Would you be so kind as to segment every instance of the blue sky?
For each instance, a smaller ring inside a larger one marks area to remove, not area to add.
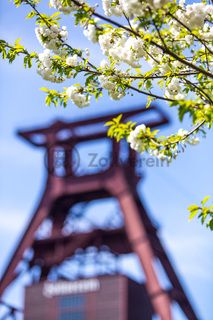
[[[44,155],[42,150],[32,148],[16,135],[16,130],[45,125],[58,118],[62,118],[68,121],[117,110],[122,111],[145,102],[142,94],[126,98],[118,102],[114,102],[105,95],[98,103],[93,102],[90,107],[81,110],[70,104],[66,109],[50,107],[46,107],[44,103],[44,95],[38,88],[45,86],[53,87],[38,76],[35,69],[23,70],[21,60],[11,65],[4,61],[0,61],[1,82],[0,91],[1,102],[0,113],[0,248],[1,255],[0,262],[0,274],[4,266],[33,211],[42,192],[45,180],[44,169]],[[194,202],[198,202],[206,195],[212,194],[212,187],[213,175],[212,164],[213,154],[212,141],[213,133],[209,132],[206,139],[202,140],[199,146],[188,148],[170,167],[156,168],[145,168],[145,176],[140,183],[139,191],[148,210],[160,227],[160,235],[176,267],[195,306],[203,320],[212,320],[213,265],[212,233],[195,221],[188,223],[186,206]],[[34,22],[24,19],[27,9],[23,8],[16,9],[8,0],[0,1],[0,37],[11,42],[18,38],[22,38],[22,43],[30,50],[42,50],[34,35]],[[70,42],[77,47],[91,47],[91,57],[95,61],[101,58],[98,47],[93,47],[75,27],[69,26]],[[173,132],[179,127],[175,110],[169,109],[166,105],[160,104],[161,108],[167,111],[172,120],[170,126],[164,129],[165,133]],[[189,124],[186,120],[180,127],[189,128]],[[68,24],[69,20],[67,17],[64,23]],[[46,8],[48,1],[43,1]],[[16,295],[17,303],[20,299]]]

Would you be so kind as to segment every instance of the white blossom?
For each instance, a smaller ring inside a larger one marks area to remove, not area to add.
[[[180,128],[177,133],[177,135],[181,137],[185,137],[188,133],[188,131],[184,129]]]
[[[130,17],[137,16],[143,16],[145,11],[147,7],[147,5],[144,1],[143,3],[139,0],[130,0],[128,1],[124,0],[120,0],[119,2],[122,8],[126,15]]]
[[[165,162],[170,163],[172,160],[172,156],[169,156],[164,153],[164,150],[153,149],[155,150],[150,150],[149,153],[153,156],[157,158],[162,161],[167,161]],[[175,151],[174,156],[176,156],[177,155],[177,151]]]
[[[119,5],[128,17],[134,17],[143,16],[148,12],[148,8],[152,7],[154,9],[158,9],[162,7],[165,4],[171,1],[169,0],[150,0],[146,1],[136,0],[119,0]]]
[[[184,24],[192,30],[193,29],[201,28],[204,26],[204,22],[209,16],[209,18],[213,16],[213,6],[211,5],[207,5],[203,3],[192,3],[194,4],[190,4],[185,7],[185,10],[182,9],[177,11],[176,14],[177,18]],[[174,25],[178,26],[178,21]]]
[[[109,66],[109,65],[107,61],[108,60],[102,59],[100,65],[101,68],[105,68]]]
[[[114,100],[120,100],[124,95],[125,97],[125,92],[122,90],[121,90],[118,88],[117,90],[115,86],[116,80],[114,77],[110,77],[103,75],[102,75],[98,77],[98,79],[101,85],[101,87],[107,90],[110,97]]]
[[[190,138],[187,142],[191,145],[196,145],[200,143],[200,139],[198,137],[194,136]]]
[[[78,65],[78,58],[77,54],[72,55],[74,56],[68,56],[66,59],[66,63],[68,66],[75,67]]]
[[[56,53],[59,53],[62,43],[62,41],[65,41],[68,37],[68,33],[66,27],[64,26],[60,29],[55,25],[54,25],[50,27],[46,26],[40,26],[35,29],[35,32],[38,39],[41,44],[44,48],[49,49]]]
[[[44,52],[39,54],[38,57],[40,61],[44,66],[45,67],[50,68],[52,63],[51,62],[51,57],[50,50],[46,49],[45,48]]]
[[[163,74],[166,72],[167,72],[168,64],[164,65],[165,64],[161,63],[163,58],[163,53],[161,49],[155,46],[151,45],[150,44],[149,51],[149,56],[148,60],[152,67],[159,67],[160,72]]]
[[[134,150],[140,153],[142,153],[144,151],[142,139],[138,138],[139,135],[141,131],[144,132],[146,132],[146,126],[143,124],[136,126],[136,128],[130,132],[129,136],[128,137],[128,142],[130,143],[130,147]]]
[[[163,75],[171,71],[170,67],[168,63],[162,63],[159,67],[159,73]],[[156,65],[157,63],[158,62],[153,63]]]
[[[38,55],[39,61],[41,63],[39,63],[37,71],[40,76],[45,80],[53,82],[58,82],[56,83],[62,82],[65,80],[64,78],[60,76],[56,76],[53,72],[51,68],[52,65],[51,56],[50,50],[46,49],[45,49],[43,53],[41,53]]]
[[[184,100],[183,99],[185,98],[185,94],[182,92],[182,88],[179,79],[175,78],[172,78],[171,82],[167,85],[165,93],[165,96],[170,99]]]
[[[85,50],[84,50],[87,57],[89,58],[90,56],[90,52],[89,48],[85,48]]]
[[[116,1],[107,0],[103,0],[102,3],[105,15],[110,16],[114,15],[117,16],[121,16],[123,14],[121,5],[116,3]]]
[[[73,3],[72,3],[68,6],[64,6],[62,5],[62,1],[60,0],[50,0],[50,6],[64,13],[64,14],[68,14],[77,9],[78,9],[78,6]],[[80,4],[80,1],[79,2]]]
[[[205,104],[204,107],[204,109],[209,110],[211,107],[211,105],[209,104]]]
[[[69,99],[76,105],[80,108],[84,107],[89,106],[90,102],[90,96],[87,96],[79,91],[79,88],[74,86],[71,86],[66,89],[66,94]]]
[[[107,32],[109,33],[105,33],[99,36],[98,40],[102,51],[104,55],[108,55],[109,54],[110,44],[110,43],[114,43],[112,42],[114,41],[112,32]]]
[[[200,139],[194,135],[189,134],[189,132],[187,130],[180,128],[177,133],[177,135],[185,139],[182,140],[183,143],[187,143],[191,145],[195,145],[199,143],[200,141]]]
[[[84,34],[88,39],[89,40],[94,43],[96,43],[98,40],[96,26],[94,24],[90,24],[86,27],[88,28],[85,28],[83,32]]]
[[[99,36],[99,43],[102,50],[103,54],[107,55],[115,59],[118,64],[122,62],[126,63],[131,66],[131,67],[136,68],[141,66],[140,59],[145,56],[144,45],[143,41],[140,39],[133,37],[126,37],[125,33],[123,36],[119,37],[114,35],[113,32],[109,32]]]
[[[184,39],[186,42],[186,44],[192,45],[193,41],[194,41],[194,37],[191,35],[186,35]]]
[[[184,7],[185,3],[185,0],[179,0],[179,5],[180,7]]]
[[[213,40],[213,27],[206,23],[205,23],[202,30],[200,30],[200,37],[205,40]]]

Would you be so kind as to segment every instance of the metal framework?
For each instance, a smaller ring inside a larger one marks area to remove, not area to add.
[[[9,319],[16,320],[17,314],[22,314],[23,312],[23,310],[12,305],[5,302],[1,300],[0,301],[0,306],[5,308],[6,309],[4,313],[1,317],[1,320],[7,320]]]
[[[137,154],[126,145],[126,151],[128,155],[124,161],[119,162],[124,151],[121,144],[109,139],[111,146],[111,157],[109,167],[99,172],[82,175],[77,174],[77,167],[81,158],[76,152],[76,146],[80,143],[107,139],[104,123],[118,114],[111,114],[106,116],[73,122],[58,121],[47,127],[28,131],[20,131],[19,135],[35,146],[46,148],[46,164],[48,171],[46,187],[38,207],[34,214],[2,276],[0,284],[0,297],[5,290],[19,275],[18,267],[21,261],[26,261],[26,249],[32,249],[33,255],[28,264],[29,269],[36,265],[41,267],[41,279],[46,279],[52,268],[59,265],[66,259],[73,256],[78,248],[86,248],[92,246],[98,248],[105,245],[118,255],[134,251],[139,257],[146,279],[146,288],[156,314],[163,320],[172,320],[171,305],[172,301],[176,301],[184,313],[187,319],[194,320],[198,319],[188,299],[162,244],[158,236],[156,228],[153,224],[142,203],[137,192],[137,184],[140,178],[136,173]],[[124,219],[124,227],[109,230],[97,229],[80,233],[75,232],[68,235],[63,235],[63,226],[70,210],[75,204],[102,198],[114,198],[118,200]],[[137,108],[123,114],[123,120],[127,121],[137,116],[137,120],[144,123],[152,128],[161,126],[168,123],[168,117],[158,108],[153,106],[148,109],[142,108]],[[167,290],[162,289],[153,263],[157,257],[170,281],[171,287]],[[52,221],[51,235],[39,240],[36,235],[39,227],[47,217]],[[58,157],[56,151],[60,149],[63,153],[63,160],[59,167],[63,169],[58,175]],[[154,119],[150,120],[153,115]]]

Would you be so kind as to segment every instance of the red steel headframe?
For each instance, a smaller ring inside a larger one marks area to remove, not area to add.
[[[112,140],[112,161],[110,167],[104,171],[89,175],[77,176],[72,166],[71,158],[66,162],[64,176],[57,176],[54,172],[54,150],[59,146],[70,152],[65,153],[66,157],[71,157],[73,148],[79,143],[106,138],[107,129],[103,124],[120,113],[73,122],[58,121],[48,127],[19,132],[19,135],[35,146],[47,148],[47,156],[48,176],[44,194],[36,211],[3,274],[0,284],[0,297],[13,280],[18,276],[17,269],[18,264],[23,260],[26,249],[33,248],[34,256],[30,263],[30,267],[40,261],[43,272],[42,277],[46,278],[52,266],[57,265],[67,257],[74,254],[76,248],[85,248],[90,245],[98,246],[103,243],[119,253],[126,253],[132,250],[138,255],[146,278],[146,287],[154,309],[162,320],[172,320],[171,303],[173,298],[179,304],[188,319],[193,320],[198,319],[169,260],[165,251],[158,237],[157,232],[144,208],[136,190],[138,179],[135,171],[136,159],[136,153],[129,149],[129,157],[123,165],[119,163],[120,144]],[[71,206],[80,201],[87,201],[106,197],[113,197],[118,199],[124,218],[125,229],[110,231],[97,230],[79,235],[63,236],[61,232],[64,221]],[[142,107],[123,113],[123,121],[128,121],[134,118],[152,128],[161,126],[168,123],[168,117],[157,107],[152,106],[148,109]],[[159,259],[170,280],[172,288],[169,292],[162,289],[154,265],[155,258]],[[48,239],[36,240],[36,232],[41,224],[47,218],[51,218],[53,223],[52,234]]]

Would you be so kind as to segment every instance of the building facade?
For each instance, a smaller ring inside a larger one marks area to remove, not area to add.
[[[74,281],[60,281],[52,282],[46,281],[26,287],[25,302],[25,315],[24,320],[140,320],[144,319],[148,320],[152,320],[152,309],[144,286],[133,281],[122,275],[117,275],[113,276],[104,276],[93,278]]]

